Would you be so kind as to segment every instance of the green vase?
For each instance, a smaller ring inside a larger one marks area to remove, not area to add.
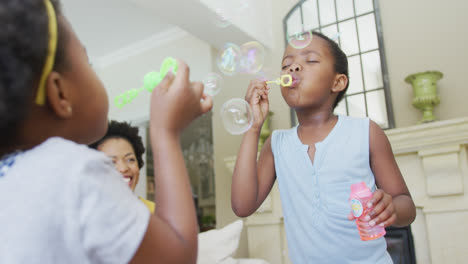
[[[274,113],[270,111],[267,116],[264,123],[263,124],[261,129],[259,141],[258,148],[259,152],[262,149],[263,145],[267,138],[271,135],[270,124],[270,118],[273,114]]]
[[[438,71],[427,71],[425,72],[417,73],[409,75],[405,78],[405,82],[411,84],[413,88],[413,92],[414,96],[412,102],[413,106],[418,109],[422,111],[423,115],[422,120],[418,123],[423,123],[435,121],[436,119],[433,113],[434,107],[440,103],[440,98],[437,91],[437,81],[443,77],[442,73]]]

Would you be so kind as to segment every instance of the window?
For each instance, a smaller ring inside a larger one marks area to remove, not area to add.
[[[378,0],[303,0],[296,4],[283,20],[286,44],[289,37],[311,30],[320,32],[338,43],[348,58],[350,83],[346,95],[336,108],[334,113],[358,117],[369,117],[384,129],[395,127],[389,89],[388,76],[383,45],[383,40],[379,13]],[[291,114],[294,126],[298,121],[293,110]]]
[[[215,185],[214,162],[213,146],[212,123],[212,112],[208,112],[191,123],[183,132],[181,136],[181,145],[187,171],[189,175],[197,212],[200,230],[205,231],[215,227],[215,217],[216,213],[215,202]],[[150,143],[149,122],[145,122],[140,128],[142,131],[146,131],[146,156],[147,198],[149,200],[154,201],[155,190],[154,179],[153,154]]]

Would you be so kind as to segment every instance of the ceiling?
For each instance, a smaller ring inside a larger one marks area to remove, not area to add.
[[[174,26],[164,22],[159,19],[148,10],[128,0],[62,0],[63,11],[81,40],[86,47],[91,61],[101,58],[118,50],[131,45],[136,42],[142,41],[152,36],[163,33],[175,28]]]

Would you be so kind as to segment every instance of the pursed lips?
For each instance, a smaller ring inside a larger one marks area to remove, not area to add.
[[[292,84],[288,87],[286,88],[296,88],[300,82],[301,78],[300,80],[299,76],[296,75],[298,74],[292,73],[288,73],[291,75],[292,79]]]

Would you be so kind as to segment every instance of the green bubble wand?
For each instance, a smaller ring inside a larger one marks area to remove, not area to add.
[[[121,108],[125,105],[129,103],[135,98],[136,98],[141,91],[146,90],[151,93],[156,86],[162,81],[168,72],[172,69],[173,74],[176,74],[178,67],[177,60],[171,57],[167,57],[162,63],[160,68],[160,72],[151,72],[147,73],[144,77],[143,86],[138,89],[131,89],[115,97],[114,102],[117,107]]]

